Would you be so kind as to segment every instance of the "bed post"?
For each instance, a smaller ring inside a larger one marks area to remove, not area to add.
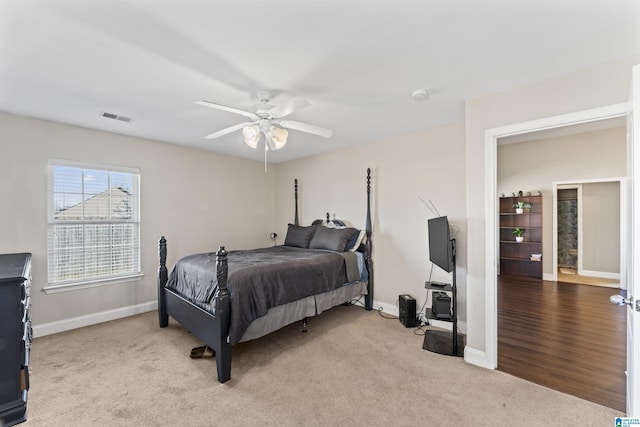
[[[368,279],[368,293],[365,297],[365,308],[370,311],[373,307],[374,277],[373,270],[372,247],[372,241],[371,237],[372,233],[371,210],[370,194],[371,192],[371,169],[367,167],[367,203],[366,226],[366,234],[367,238],[365,254],[365,260],[369,276]]]
[[[168,276],[166,264],[167,251],[166,240],[164,236],[162,236],[159,241],[159,262],[158,279],[157,283],[158,287],[158,311],[159,325],[162,329],[168,325],[168,315],[166,309],[166,298],[164,289],[168,279]]]
[[[298,206],[298,180],[294,178],[294,190],[295,206],[295,210],[294,225],[299,225]]]
[[[227,287],[228,264],[227,263],[227,252],[222,245],[216,253],[216,267],[218,288],[214,297],[216,310],[215,319],[217,326],[216,328],[218,332],[216,346],[216,360],[218,380],[221,383],[228,381],[231,375],[231,356],[232,350],[231,346],[228,342],[228,338],[230,322],[230,306],[229,293]]]

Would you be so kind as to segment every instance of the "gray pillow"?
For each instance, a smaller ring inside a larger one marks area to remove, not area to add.
[[[286,246],[298,247],[303,248],[309,248],[309,245],[316,230],[317,226],[314,225],[310,226],[301,226],[292,224],[288,224],[288,228],[287,233],[284,244]]]
[[[309,245],[309,249],[326,249],[340,252],[344,252],[347,243],[357,229],[351,227],[343,228],[330,228],[323,226],[319,226],[313,236]]]

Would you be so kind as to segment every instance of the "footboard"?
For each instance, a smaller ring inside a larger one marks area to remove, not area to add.
[[[229,294],[227,288],[227,253],[224,247],[220,247],[216,254],[216,267],[218,287],[214,296],[216,311],[214,315],[195,305],[167,287],[168,275],[166,265],[166,257],[167,251],[166,240],[163,236],[159,242],[159,256],[160,264],[158,276],[158,307],[159,325],[162,329],[168,325],[169,316],[215,351],[218,381],[224,383],[230,379],[231,367],[231,346],[227,341],[230,322],[230,307]]]

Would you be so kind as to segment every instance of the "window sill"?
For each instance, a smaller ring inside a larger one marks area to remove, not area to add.
[[[98,280],[90,280],[65,284],[55,285],[48,285],[43,288],[42,291],[47,294],[51,294],[76,290],[98,287],[123,283],[127,282],[136,281],[143,277],[143,273],[129,275]]]

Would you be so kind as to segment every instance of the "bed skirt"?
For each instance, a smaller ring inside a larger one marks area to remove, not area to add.
[[[254,320],[249,326],[241,338],[240,342],[244,342],[264,336],[294,322],[302,320],[302,319],[315,316],[333,307],[367,294],[367,282],[355,282],[343,286],[337,289],[320,294],[314,295],[269,309],[266,315]]]

